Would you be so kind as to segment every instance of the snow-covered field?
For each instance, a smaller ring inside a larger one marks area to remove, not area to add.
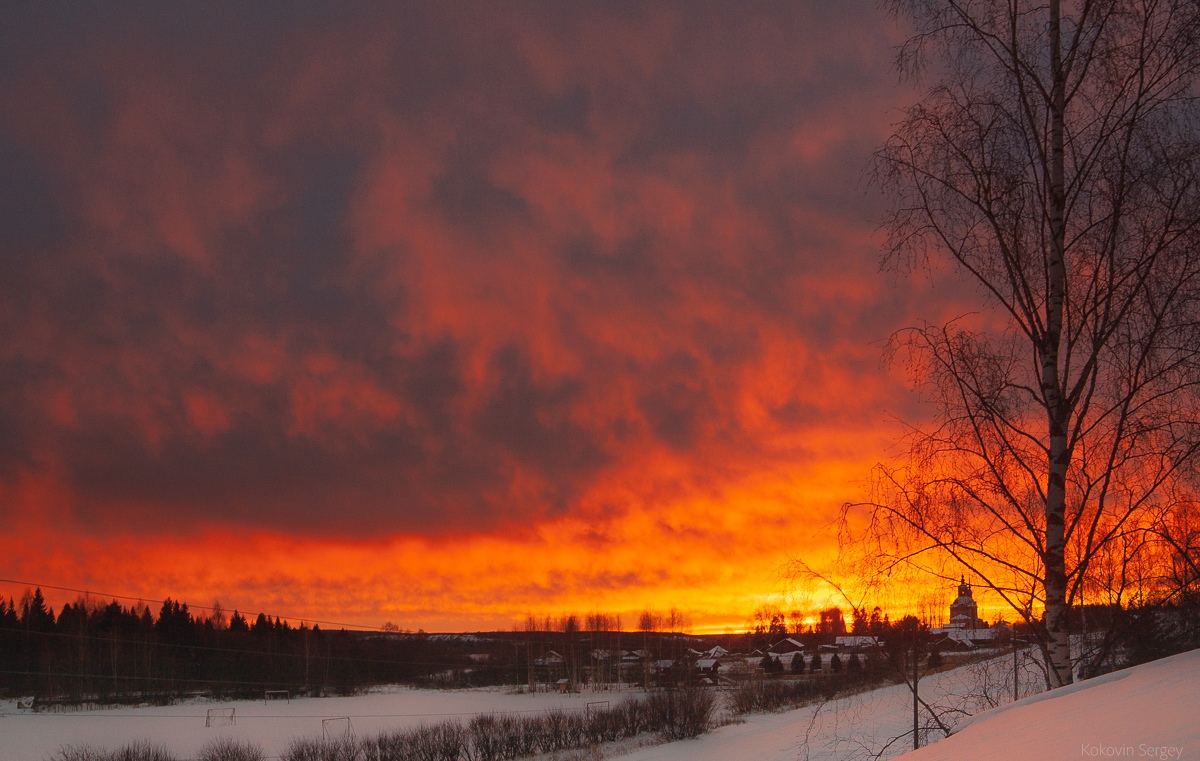
[[[112,748],[142,737],[163,745],[181,758],[192,758],[207,743],[222,736],[252,741],[262,746],[269,756],[278,756],[295,737],[322,737],[322,720],[349,717],[357,736],[370,736],[384,730],[415,726],[492,712],[503,713],[540,712],[553,708],[584,711],[588,702],[609,700],[614,704],[630,694],[617,692],[572,694],[545,693],[516,694],[500,689],[455,690],[451,691],[395,688],[359,696],[262,701],[190,702],[164,707],[124,708],[56,713],[37,713],[17,709],[15,701],[0,702],[0,761],[44,761],[60,746],[73,743]],[[205,727],[207,710],[234,707],[236,724],[232,726]],[[331,731],[344,731],[344,723],[330,722]]]
[[[960,723],[954,735],[904,757],[904,761],[1123,758],[1171,760],[1200,757],[1200,651],[1194,651],[977,713],[989,699],[1003,701],[1012,687],[1003,683],[1011,662],[1002,657],[996,663],[961,667],[922,680],[922,697],[939,707],[966,706],[977,715]],[[278,755],[295,736],[321,736],[323,719],[349,716],[357,735],[491,712],[535,712],[555,708],[583,710],[589,701],[618,701],[634,693],[512,694],[502,690],[436,691],[397,689],[349,698],[300,699],[289,702],[189,703],[170,707],[41,714],[19,711],[13,703],[0,704],[0,758],[4,761],[43,761],[59,746],[72,742],[112,748],[136,738],[152,738],[186,759],[212,738],[227,736],[259,742],[270,755]],[[911,747],[911,736],[886,744],[912,728],[911,695],[904,686],[894,686],[788,712],[748,716],[744,722],[722,727],[696,740],[615,750],[623,761],[726,761],[732,759],[787,761],[866,758],[884,749],[881,758],[897,757]],[[204,728],[207,708],[236,707],[236,726]],[[1033,692],[1036,678],[1027,671],[1021,691]]]

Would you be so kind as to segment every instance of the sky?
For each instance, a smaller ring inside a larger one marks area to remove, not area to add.
[[[507,628],[527,614],[620,613],[679,607],[697,631],[740,628],[755,607],[785,595],[788,560],[831,557],[838,507],[864,497],[872,465],[894,455],[903,426],[924,414],[902,371],[883,362],[887,337],[918,319],[960,308],[962,296],[947,278],[881,269],[883,199],[869,181],[870,156],[917,93],[891,67],[903,30],[870,0],[845,2],[665,3],[212,3],[4,4],[0,16],[0,248],[0,578],[58,586],[317,619],[440,631]],[[23,585],[4,582],[0,594],[20,597]]]

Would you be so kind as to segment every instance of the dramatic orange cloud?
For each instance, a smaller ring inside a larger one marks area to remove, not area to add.
[[[881,365],[882,341],[920,312],[941,310],[960,296],[879,272],[878,199],[863,176],[904,94],[888,67],[897,32],[869,3],[639,6],[442,4],[387,10],[165,8],[133,4],[99,12],[8,9],[0,17],[0,97],[22,106],[0,115],[0,577],[66,586],[322,619],[429,629],[506,627],[526,613],[680,607],[700,629],[733,626],[781,588],[778,572],[791,556],[830,557],[838,505],[860,497],[872,463],[886,457],[898,431],[890,418],[920,415],[900,375]]]

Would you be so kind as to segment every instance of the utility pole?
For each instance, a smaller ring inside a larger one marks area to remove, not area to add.
[[[915,639],[912,650],[912,679],[913,701],[913,746],[914,750],[919,749],[919,715],[918,710],[919,706],[918,685],[918,655]]]
[[[1019,641],[1014,636],[1013,643],[1013,676],[1014,680],[1013,687],[1014,703],[1019,699],[1019,676],[1018,665]]]

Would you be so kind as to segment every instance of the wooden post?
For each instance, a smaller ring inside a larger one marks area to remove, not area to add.
[[[912,674],[913,704],[913,746],[914,750],[919,749],[919,715],[918,711],[919,707],[918,686],[918,655],[915,640],[912,650],[912,665],[913,669]]]
[[[1014,650],[1013,653],[1013,665],[1014,687],[1013,685],[1014,703],[1019,699],[1019,683],[1018,660],[1018,643],[1015,637],[1013,643]]]

